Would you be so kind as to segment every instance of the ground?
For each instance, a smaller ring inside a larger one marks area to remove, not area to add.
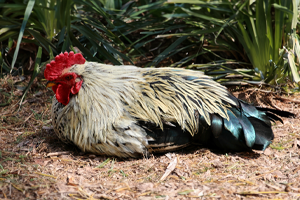
[[[83,153],[75,147],[66,145],[60,142],[51,128],[50,113],[53,92],[45,87],[45,81],[41,80],[34,82],[32,89],[27,95],[20,109],[18,104],[24,87],[29,80],[18,77],[7,77],[0,80],[0,198],[5,199],[148,199],[277,199],[300,199],[300,158],[299,153],[300,143],[299,106],[300,95],[296,94],[289,96],[282,92],[278,93],[251,87],[236,89],[231,89],[234,95],[245,100],[262,106],[285,110],[295,113],[297,117],[291,119],[283,118],[284,124],[278,122],[273,125],[275,139],[270,147],[264,152],[259,152],[223,153],[200,147],[194,147],[162,155],[153,155],[149,158],[131,159],[122,159]]]

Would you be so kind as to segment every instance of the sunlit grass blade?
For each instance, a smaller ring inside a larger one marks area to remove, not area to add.
[[[291,52],[287,52],[288,54],[288,62],[290,67],[293,80],[295,82],[299,84],[300,80],[300,79],[297,67],[296,66],[294,61],[294,57],[292,53]]]
[[[20,46],[23,36],[24,32],[27,22],[32,10],[35,3],[35,0],[29,0],[25,11],[24,17],[21,28],[19,33],[19,37],[18,38],[16,47],[13,58],[12,62],[11,67],[10,73],[12,73],[13,68],[17,58]]]

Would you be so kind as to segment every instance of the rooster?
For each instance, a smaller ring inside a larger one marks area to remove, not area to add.
[[[44,76],[48,80],[47,87],[51,87],[55,94],[53,98],[51,115],[54,131],[63,142],[72,143],[79,147],[82,151],[96,154],[123,157],[136,157],[150,153],[171,151],[194,144],[212,145],[218,148],[229,151],[245,151],[253,149],[264,150],[269,146],[274,137],[271,127],[271,121],[282,120],[274,114],[287,117],[293,116],[292,113],[270,109],[254,107],[236,98],[227,91],[225,87],[216,82],[201,72],[183,69],[167,68],[140,68],[133,66],[115,66],[86,61],[80,53],[66,52],[60,54],[45,67]]]

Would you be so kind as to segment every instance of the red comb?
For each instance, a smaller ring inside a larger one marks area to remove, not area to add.
[[[63,70],[72,66],[75,64],[84,64],[86,60],[84,58],[81,53],[74,54],[74,52],[72,50],[69,54],[68,52],[62,53],[60,54],[55,57],[55,60],[51,61],[50,64],[47,64],[44,73],[45,78],[49,81],[53,81],[54,80],[61,75]]]

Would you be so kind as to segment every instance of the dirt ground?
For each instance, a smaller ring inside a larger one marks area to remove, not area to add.
[[[33,86],[34,90],[29,92],[19,111],[18,102],[27,79],[22,81],[17,78],[0,79],[0,199],[139,199],[143,200],[160,199],[300,199],[300,158],[299,154],[300,142],[300,124],[299,115],[300,95],[288,96],[260,89],[248,88],[233,90],[234,95],[245,100],[262,106],[285,110],[295,113],[298,117],[291,119],[283,119],[284,124],[278,123],[273,126],[275,137],[273,144],[264,152],[222,153],[199,147],[194,147],[163,155],[154,155],[149,158],[133,159],[122,159],[82,153],[75,146],[68,146],[60,142],[51,128],[50,114],[52,91],[45,88],[45,81],[35,82]],[[167,172],[171,172],[170,174],[163,176]],[[8,105],[4,105],[7,101]]]

